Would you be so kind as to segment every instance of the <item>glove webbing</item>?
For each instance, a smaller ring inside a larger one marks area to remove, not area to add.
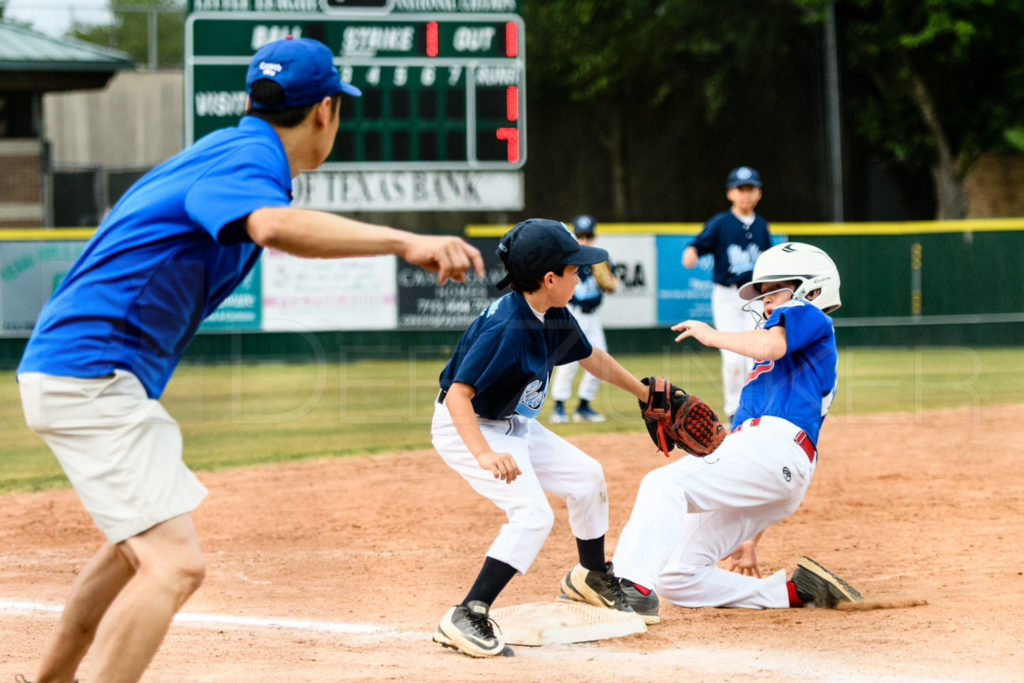
[[[689,434],[697,441],[701,443],[710,442],[714,435],[712,429],[715,424],[715,416],[713,411],[705,404],[695,404],[686,415],[682,426],[684,431]]]

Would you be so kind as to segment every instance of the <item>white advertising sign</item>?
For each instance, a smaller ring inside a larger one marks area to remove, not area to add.
[[[328,211],[425,211],[522,210],[524,205],[524,189],[522,173],[515,171],[347,171],[319,170],[301,173],[293,182],[293,206]]]
[[[657,277],[655,239],[653,235],[602,235],[598,226],[596,245],[608,250],[614,271],[620,281],[619,289],[614,293],[605,295],[599,313],[605,329],[654,327],[657,323],[656,306]]]
[[[396,267],[397,259],[392,256],[381,256],[339,259],[305,259],[267,248],[262,258],[262,329],[269,331],[299,331],[392,329],[397,326]]]

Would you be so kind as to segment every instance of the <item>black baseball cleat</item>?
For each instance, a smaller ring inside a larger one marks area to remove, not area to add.
[[[861,594],[846,582],[809,557],[804,556],[799,560],[791,578],[795,586],[797,596],[807,607],[834,608],[841,602],[860,602],[864,600]]]
[[[460,605],[451,607],[442,619],[433,637],[433,641],[472,657],[513,656],[515,652],[494,633],[494,623],[489,616],[489,605],[481,601],[472,601],[464,606]]]
[[[660,623],[659,610],[659,599],[657,593],[653,590],[638,585],[628,579],[622,578],[619,582],[627,601],[635,613],[641,616],[647,625]]]
[[[601,608],[610,609],[628,613],[634,612],[619,582],[618,578],[614,575],[612,563],[608,562],[605,566],[605,571],[590,570],[578,564],[572,568],[561,582],[562,595],[558,599],[582,602]]]

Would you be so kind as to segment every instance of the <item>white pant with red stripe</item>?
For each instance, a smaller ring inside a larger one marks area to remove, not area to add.
[[[721,607],[782,608],[790,606],[784,569],[766,578],[749,577],[713,566],[760,531],[792,514],[800,505],[814,470],[813,448],[796,441],[804,433],[792,423],[779,418],[763,417],[752,427],[749,419],[740,430],[730,434],[715,452],[703,459],[686,455],[672,463],[649,472],[642,480],[630,518],[619,539],[613,560],[616,574],[657,591],[659,598],[684,607]]]

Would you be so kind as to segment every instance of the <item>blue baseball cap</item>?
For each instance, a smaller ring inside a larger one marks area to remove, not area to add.
[[[280,109],[310,105],[339,92],[356,97],[362,94],[358,88],[341,80],[339,73],[333,62],[333,54],[327,46],[313,39],[288,37],[265,44],[257,51],[251,60],[246,79],[247,93],[251,95],[252,85],[257,80],[268,79],[277,83],[283,88],[285,95],[284,102],[275,106],[269,106],[254,102],[250,104],[257,109]]]
[[[582,236],[593,236],[595,233],[597,224],[595,220],[592,216],[583,214],[576,217],[572,221],[574,233],[577,237]]]
[[[580,244],[563,223],[554,220],[533,218],[519,223],[501,238],[496,253],[509,272],[496,286],[501,289],[507,286],[514,280],[526,281],[542,278],[546,273],[557,271],[567,265],[591,265],[608,260],[610,254],[604,249]]]
[[[731,189],[738,186],[747,185],[751,185],[757,187],[762,187],[761,179],[759,173],[752,168],[745,166],[741,166],[730,171],[727,180],[727,189]]]

